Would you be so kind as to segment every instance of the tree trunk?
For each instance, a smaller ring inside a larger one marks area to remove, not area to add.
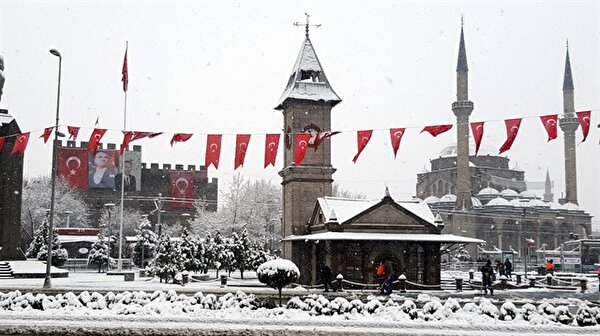
[[[240,271],[241,279],[244,279],[243,275],[244,269],[240,268]]]
[[[282,287],[280,287],[278,288],[279,294],[279,305],[281,308],[282,304]]]

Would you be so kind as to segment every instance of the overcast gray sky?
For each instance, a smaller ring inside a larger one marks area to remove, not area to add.
[[[205,133],[225,133],[220,170],[209,169],[209,177],[219,177],[223,188],[233,172],[234,133],[254,133],[241,174],[250,179],[266,177],[278,183],[282,159],[279,155],[277,168],[262,169],[264,134],[282,131],[282,114],[273,109],[283,90],[304,37],[304,29],[292,26],[293,21],[305,21],[305,11],[322,27],[310,31],[313,44],[331,84],[343,101],[332,111],[332,129],[346,131],[332,139],[332,163],[338,170],[334,177],[344,188],[373,197],[382,197],[386,184],[398,198],[415,195],[416,174],[449,143],[456,141],[455,129],[436,138],[417,132],[426,125],[456,122],[450,106],[455,99],[455,74],[461,17],[464,13],[471,100],[476,104],[470,121],[488,121],[482,146],[495,154],[505,139],[504,118],[526,117],[512,149],[504,154],[525,171],[527,180],[542,181],[549,168],[557,199],[564,189],[563,137],[549,143],[538,116],[562,112],[562,85],[566,39],[569,39],[577,111],[594,109],[589,139],[578,146],[578,173],[580,206],[599,216],[600,160],[598,141],[599,103],[599,34],[600,6],[598,1],[460,2],[394,2],[320,1],[316,2],[228,1],[195,2],[189,1],[106,1],[91,3],[80,1],[0,1],[0,54],[4,55],[6,80],[1,105],[17,117],[23,131],[38,131],[54,123],[58,60],[47,51],[54,47],[63,54],[61,124],[81,126],[80,140],[87,140],[98,115],[103,128],[120,130],[123,122],[123,94],[120,81],[125,41],[129,41],[128,129],[197,133],[190,141],[169,148],[170,135],[143,141],[143,162],[204,164]],[[26,176],[49,175],[51,147],[36,139],[40,132],[32,136],[26,158]],[[391,127],[411,127],[404,136],[398,158],[394,161],[386,130]],[[356,130],[376,129],[373,138],[355,165],[351,161],[356,151]],[[112,130],[105,139],[120,143],[121,133]]]

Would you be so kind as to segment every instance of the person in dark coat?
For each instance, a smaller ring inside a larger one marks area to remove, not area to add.
[[[384,285],[383,287],[386,278],[385,277],[385,271],[384,262],[380,261],[376,269],[376,278],[378,285],[378,290],[379,288],[381,294],[384,294]]]
[[[384,270],[385,278],[383,286],[383,290],[384,294],[391,294],[393,289],[394,273],[393,266],[391,262],[392,261],[386,261],[384,264]]]
[[[482,286],[484,290],[484,293],[487,294],[488,289],[490,290],[490,294],[493,295],[493,289],[492,278],[494,274],[494,270],[492,266],[491,265],[491,261],[488,259],[485,265],[481,267],[482,279]]]
[[[334,291],[336,291],[335,290],[332,285],[332,280],[333,278],[331,268],[327,265],[323,263],[321,266],[320,275],[321,273],[321,280],[324,285],[325,290],[323,291],[328,292],[330,291],[328,290]]]
[[[512,264],[508,258],[507,258],[504,263],[505,272],[507,277],[511,280],[512,280]]]

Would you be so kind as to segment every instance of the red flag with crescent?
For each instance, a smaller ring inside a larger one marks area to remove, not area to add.
[[[177,142],[184,142],[190,139],[193,135],[194,134],[177,133],[175,134],[174,134],[170,142],[171,146],[172,146]]]
[[[49,128],[45,128],[43,134],[39,137],[44,139],[44,143],[48,143],[47,142],[51,135],[54,128],[55,127],[47,127]]]
[[[264,169],[270,164],[275,166],[279,143],[280,141],[280,134],[266,134],[265,146],[265,150]]]
[[[586,139],[588,135],[591,122],[591,111],[582,111],[580,112],[576,112],[576,114],[579,120],[579,122],[582,128],[583,138],[582,142],[584,142]]]
[[[208,168],[212,164],[218,170],[220,156],[222,135],[220,134],[217,135],[213,134],[209,134],[207,137],[207,143],[205,159],[205,167]]]
[[[128,70],[127,53],[128,49],[126,46],[126,50],[123,63],[122,70],[122,74],[123,90],[125,93],[128,89]]]
[[[320,132],[317,134],[313,144],[314,148],[314,152],[316,152],[320,143],[324,140],[333,136],[340,133],[340,131],[332,131],[328,132]]]
[[[363,130],[361,131],[357,131],[357,137],[358,151],[356,155],[354,157],[352,161],[356,164],[357,159],[368,143],[372,135],[373,130]]]
[[[5,138],[4,137],[0,137],[0,153],[3,147],[5,142]]]
[[[30,132],[25,132],[27,133],[22,133],[17,136],[15,140],[11,154],[12,155],[16,153],[20,153],[24,155],[25,150],[27,146],[30,134]]]
[[[475,143],[475,155],[477,155],[479,150],[483,135],[484,131],[484,122],[472,122],[474,123],[470,123],[470,125],[473,136]]]
[[[67,126],[68,133],[70,134],[69,139],[71,139],[75,141],[77,139],[78,133],[80,129],[80,127]]]
[[[57,165],[58,171],[58,177],[63,178],[71,187],[81,189],[88,189],[88,160],[87,151],[82,149],[77,149],[59,148]]]
[[[420,133],[424,132],[428,132],[429,133],[433,136],[435,137],[451,129],[453,125],[451,124],[447,124],[443,125],[438,125],[428,126],[424,127],[422,131]]]
[[[151,133],[149,132],[133,131],[133,135],[132,136],[131,141],[133,141],[141,139],[148,137]]]
[[[309,133],[298,133],[295,137],[295,158],[294,162],[296,166],[301,165],[301,164],[306,154],[308,148],[308,144],[310,139],[312,135]]]
[[[239,166],[243,166],[248,146],[251,136],[250,134],[238,134],[236,137],[236,150],[235,155],[234,170],[238,168]]]
[[[124,135],[122,143],[120,147],[120,154],[122,157],[125,150],[126,150],[130,142],[133,140],[134,132],[130,131],[123,131]]]
[[[101,129],[95,128],[92,133],[89,140],[88,144],[87,149],[88,152],[92,151],[94,155],[96,154],[97,150],[97,148],[102,138],[106,132],[108,130],[104,129]]]
[[[505,120],[506,129],[507,135],[507,139],[501,147],[499,151],[499,155],[510,149],[516,137],[519,130],[521,121],[521,117],[516,119],[509,119]]]
[[[552,140],[557,138],[557,125],[558,117],[557,113],[552,115],[539,116],[547,132],[548,136],[548,142]]]
[[[174,201],[170,202],[171,207],[176,208],[192,208],[195,196],[194,172],[190,171],[170,171],[170,187],[169,192],[171,197],[175,199]]]
[[[402,137],[404,135],[405,129],[406,128],[391,128],[390,131],[391,142],[394,155],[394,158],[396,158],[398,149],[399,149]]]

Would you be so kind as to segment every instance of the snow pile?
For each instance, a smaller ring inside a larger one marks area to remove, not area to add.
[[[114,316],[130,315],[147,316],[207,316],[207,311],[221,310],[229,314],[259,318],[291,318],[305,314],[312,317],[329,318],[338,316],[346,320],[360,320],[376,318],[377,320],[408,321],[439,323],[458,323],[479,321],[483,324],[487,324],[491,321],[537,325],[547,324],[589,327],[600,324],[600,308],[587,306],[583,301],[575,314],[570,313],[567,305],[555,306],[547,302],[543,303],[538,306],[528,303],[518,308],[510,301],[505,301],[499,309],[492,300],[486,299],[466,303],[462,308],[456,299],[450,298],[444,301],[432,296],[429,301],[420,301],[424,304],[420,310],[410,298],[400,303],[389,298],[384,304],[376,298],[372,298],[365,302],[358,299],[349,300],[339,297],[330,300],[321,295],[312,294],[302,298],[293,296],[284,308],[274,308],[273,303],[266,300],[257,299],[253,294],[246,294],[240,291],[219,296],[198,292],[193,295],[179,294],[173,290],[148,292],[140,291],[114,293],[82,292],[78,295],[71,292],[54,296],[50,295],[15,292],[0,293],[0,314],[12,312],[18,313],[95,315]]]

